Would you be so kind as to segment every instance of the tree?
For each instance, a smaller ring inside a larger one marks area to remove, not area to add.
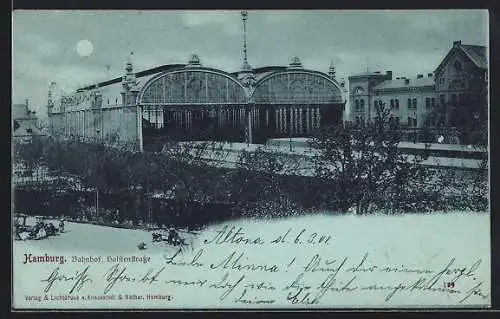
[[[315,160],[315,175],[326,184],[322,191],[326,193],[325,198],[333,202],[342,213],[354,207],[357,214],[364,214],[372,212],[377,209],[394,212],[403,208],[404,202],[409,200],[411,188],[410,181],[420,173],[420,158],[407,156],[400,153],[398,149],[398,145],[401,139],[401,134],[397,124],[393,119],[388,108],[383,104],[376,109],[376,115],[373,121],[355,129],[347,129],[342,126],[327,127],[319,131],[309,144],[318,151]]]

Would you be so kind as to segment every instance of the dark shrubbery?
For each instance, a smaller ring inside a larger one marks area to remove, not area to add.
[[[359,215],[375,212],[392,213],[415,211],[420,212],[455,209],[486,210],[488,206],[487,178],[488,174],[487,157],[483,161],[483,169],[464,173],[457,170],[431,169],[421,166],[421,158],[411,158],[400,153],[396,147],[401,138],[388,110],[381,107],[374,122],[362,128],[353,130],[342,127],[329,127],[319,130],[310,145],[318,152],[308,157],[300,155],[289,156],[266,148],[241,153],[234,169],[222,168],[209,162],[225,154],[219,144],[212,142],[178,143],[165,139],[156,139],[150,151],[141,153],[122,148],[47,138],[34,139],[31,144],[14,145],[15,160],[31,170],[43,165],[56,174],[77,176],[85,187],[93,190],[81,191],[83,199],[51,192],[53,198],[39,198],[44,204],[32,204],[33,209],[68,215],[95,206],[97,192],[100,198],[99,206],[105,220],[116,218],[116,210],[123,219],[173,225],[205,224],[217,220],[240,217],[277,217],[295,215],[314,210],[325,210],[342,213],[354,208]],[[312,163],[308,176],[298,172],[299,163]]]

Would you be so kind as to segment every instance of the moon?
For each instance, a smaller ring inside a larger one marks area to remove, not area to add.
[[[91,55],[93,51],[93,45],[89,40],[83,39],[85,40],[81,40],[77,43],[76,48],[77,53],[82,57],[87,57]]]

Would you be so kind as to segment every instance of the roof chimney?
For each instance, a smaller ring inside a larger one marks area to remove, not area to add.
[[[417,74],[417,77],[418,79],[423,78],[423,74]]]
[[[392,79],[392,71],[386,71],[386,75],[391,81]]]
[[[409,79],[405,79],[407,78],[403,79],[405,80],[405,85],[408,85],[409,83]]]
[[[457,40],[459,41],[454,41],[453,44],[454,47],[460,46],[461,44],[461,40]]]
[[[428,77],[430,78],[433,77],[433,73],[428,73]]]

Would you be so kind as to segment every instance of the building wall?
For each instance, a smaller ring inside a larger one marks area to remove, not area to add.
[[[418,89],[410,91],[376,92],[373,97],[374,101],[374,105],[383,103],[385,108],[389,108],[393,117],[398,119],[401,126],[404,126],[422,128],[426,123],[426,121],[433,108],[433,100],[435,109],[437,101],[435,90],[426,88],[428,89]],[[430,118],[427,126],[433,126],[433,122]],[[415,127],[415,119],[417,124]],[[409,101],[410,100],[410,105],[408,105]],[[434,126],[436,125],[434,120]]]
[[[134,95],[128,91],[122,96],[123,90],[122,83],[118,82],[97,88],[93,87],[80,90],[57,101],[56,104],[58,111],[54,112],[53,109],[49,108],[49,117],[53,135],[76,139],[85,141],[103,143],[109,145],[126,145],[134,149],[139,148],[139,140],[137,114],[135,105],[124,105],[123,100],[129,95]]]
[[[63,113],[52,114],[50,117],[52,126],[52,131],[54,135],[70,138],[76,138],[87,141],[95,141],[110,145],[114,144],[119,145],[127,144],[133,147],[138,147],[138,138],[137,113],[135,107],[115,107],[113,108],[104,108],[95,110],[91,109],[74,111],[70,111]]]

